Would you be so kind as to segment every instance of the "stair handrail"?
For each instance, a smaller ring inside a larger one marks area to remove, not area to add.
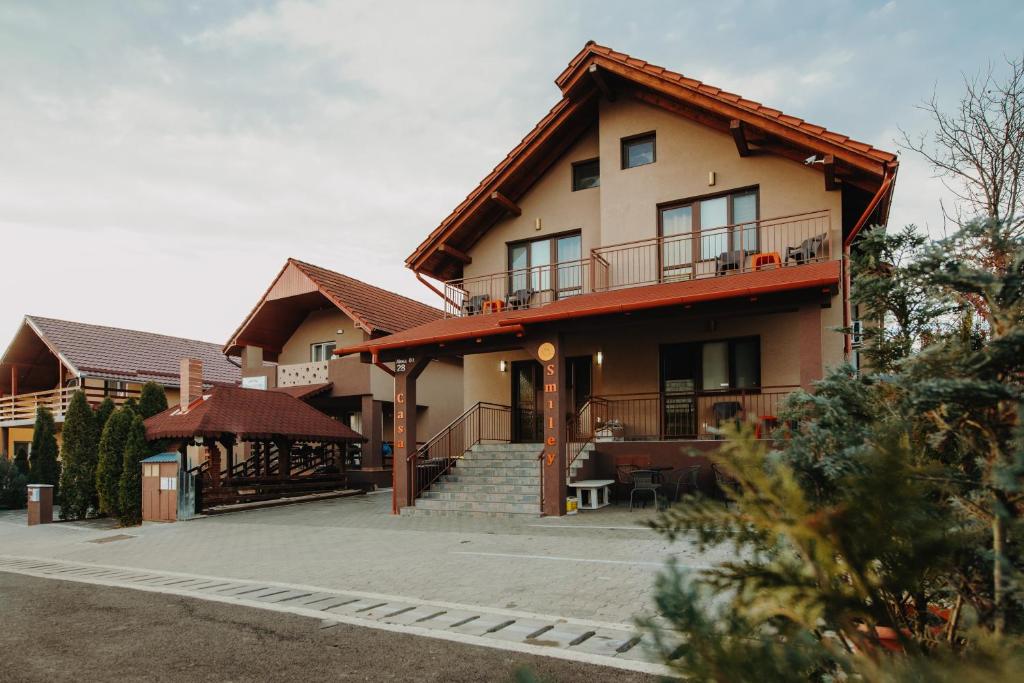
[[[411,466],[414,485],[412,497],[417,498],[438,479],[449,472],[456,462],[472,447],[484,441],[511,442],[511,406],[483,401],[477,403],[451,422],[433,437],[407,456],[407,467]],[[494,414],[498,414],[498,419],[494,420]]]
[[[572,466],[589,444],[593,443],[594,435],[594,422],[592,412],[594,404],[593,399],[587,399],[574,416],[569,417],[566,433],[566,480],[569,481]],[[589,429],[583,429],[582,423],[585,419],[589,424]]]

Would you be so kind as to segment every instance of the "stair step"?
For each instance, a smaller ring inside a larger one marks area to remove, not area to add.
[[[496,512],[540,515],[539,503],[513,503],[470,501],[455,501],[420,498],[416,500],[415,508],[463,512]]]
[[[538,472],[531,476],[488,476],[482,475],[466,476],[462,474],[453,474],[443,475],[439,481],[455,483],[464,483],[490,485],[517,485],[524,486],[528,485],[539,486],[540,482],[540,477]]]
[[[521,518],[525,516],[539,516],[539,513],[531,515],[524,513],[492,512],[480,512],[449,510],[440,510],[412,507],[405,507],[400,510],[401,516],[414,517],[450,517],[465,518],[488,519],[508,519]]]
[[[505,484],[481,484],[465,482],[457,482],[439,481],[432,486],[431,490],[447,492],[456,492],[504,494],[526,494],[535,493],[538,489],[538,484],[527,485]]]
[[[477,444],[470,449],[474,452],[513,452],[517,451],[526,452],[531,452],[535,455],[539,453],[543,447],[542,443],[495,443],[491,444]]]
[[[529,503],[540,505],[540,494],[535,490],[533,494],[507,493],[472,492],[448,491],[440,491],[431,489],[423,493],[421,499],[434,500],[482,502],[524,504]]]

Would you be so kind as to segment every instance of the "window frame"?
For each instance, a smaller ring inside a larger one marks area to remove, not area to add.
[[[600,170],[600,157],[595,157],[578,161],[571,163],[571,192],[583,191],[590,189],[599,189],[601,177]],[[577,170],[585,165],[597,163],[597,184],[587,187],[577,187]]]
[[[763,386],[763,361],[761,335],[744,335],[720,339],[706,339],[694,341],[661,344],[659,348],[659,393],[673,396],[730,394],[740,392],[761,393]],[[693,372],[694,391],[690,392],[674,392],[670,394],[664,391],[665,375],[665,351],[670,347],[691,347],[690,355],[694,363]],[[724,342],[727,346],[727,357],[729,386],[715,389],[704,389],[703,348],[705,344],[714,344]],[[755,385],[748,387],[736,387],[736,352],[737,344],[755,342],[757,375]]]
[[[702,202],[722,198],[727,199],[727,224],[714,229],[731,227],[735,225],[733,203],[733,197],[753,193],[755,198],[755,214],[754,223],[759,223],[761,219],[759,184],[712,193],[656,204],[657,220],[657,236],[664,245],[664,212],[685,207],[691,208],[691,241],[692,251],[690,263],[694,265],[705,262],[712,261],[720,254],[703,255],[701,248],[700,206]],[[731,229],[728,233],[727,251],[735,251],[737,246],[734,242],[734,233]],[[659,249],[659,273],[665,278],[662,249]],[[761,245],[759,230],[755,230],[756,241],[753,253],[759,252]]]
[[[112,380],[104,379],[103,392],[103,397],[122,398],[127,397],[128,387],[128,382],[119,380]]]
[[[329,341],[310,343],[310,363],[329,361],[333,357],[333,352],[337,347],[337,342],[333,340]],[[319,348],[326,349],[328,346],[333,347],[330,354],[324,354],[324,357],[319,360],[315,360],[314,350]]]
[[[506,243],[506,258],[508,277],[507,287],[509,292],[513,292],[513,281],[515,274],[525,270],[529,285],[531,278],[531,270],[536,266],[532,266],[532,244],[547,241],[549,245],[549,262],[535,267],[540,268],[547,267],[550,271],[548,279],[549,287],[536,290],[540,292],[550,291],[554,293],[556,298],[562,298],[563,290],[569,297],[583,292],[583,279],[581,274],[579,285],[575,287],[562,289],[558,285],[559,261],[557,260],[558,252],[558,241],[568,237],[578,237],[580,241],[580,258],[576,262],[583,261],[582,229],[575,229],[544,236],[511,241]],[[512,251],[517,247],[526,247],[526,254],[527,264],[525,268],[513,269]]]
[[[621,170],[636,168],[656,163],[657,159],[657,138],[655,130],[624,137],[620,139],[620,162]],[[644,140],[650,138],[652,149],[652,158],[650,162],[633,165],[628,165],[628,161],[627,146]]]

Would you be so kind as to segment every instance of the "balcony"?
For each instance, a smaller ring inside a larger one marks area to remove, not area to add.
[[[589,258],[452,280],[445,283],[445,313],[448,318],[540,307],[557,300],[589,293],[671,282],[728,276],[771,268],[788,268],[829,260],[833,257],[830,210],[821,210],[670,236],[662,236],[591,249]]]
[[[11,426],[6,423],[25,424],[34,424],[37,409],[42,406],[50,409],[58,421],[62,419],[73,393],[79,389],[77,387],[64,388],[0,397],[0,424]],[[123,390],[106,392],[102,387],[88,387],[83,389],[89,403],[95,408],[107,397],[111,398],[116,405],[120,406],[130,398],[138,398],[140,392],[131,390]]]
[[[304,386],[332,382],[331,396],[357,396],[372,393],[370,366],[361,362],[357,356],[305,363],[277,365],[277,387]]]

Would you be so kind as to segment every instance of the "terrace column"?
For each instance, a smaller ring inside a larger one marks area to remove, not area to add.
[[[543,429],[544,443],[541,462],[542,514],[546,516],[564,516],[567,487],[566,452],[565,446],[567,433],[566,412],[568,404],[564,382],[566,372],[564,351],[560,334],[531,340],[527,345],[527,350],[542,364],[543,402]]]
[[[798,312],[799,343],[800,387],[807,391],[811,391],[813,382],[822,378],[823,374],[822,353],[822,334],[821,305],[816,303],[807,303],[801,305]]]
[[[209,469],[214,488],[219,488],[221,484],[221,459],[219,449],[215,441],[211,440],[206,447],[209,465]]]
[[[430,358],[417,358],[398,359],[395,363],[394,435],[393,492],[393,514],[398,514],[401,508],[413,505],[415,498],[415,480],[416,464],[412,457],[417,451],[416,418],[416,380],[430,362]]]
[[[362,445],[361,465],[363,469],[383,469],[382,438],[382,406],[380,401],[374,401],[372,395],[364,395],[361,399],[361,413],[362,435],[368,440]]]

